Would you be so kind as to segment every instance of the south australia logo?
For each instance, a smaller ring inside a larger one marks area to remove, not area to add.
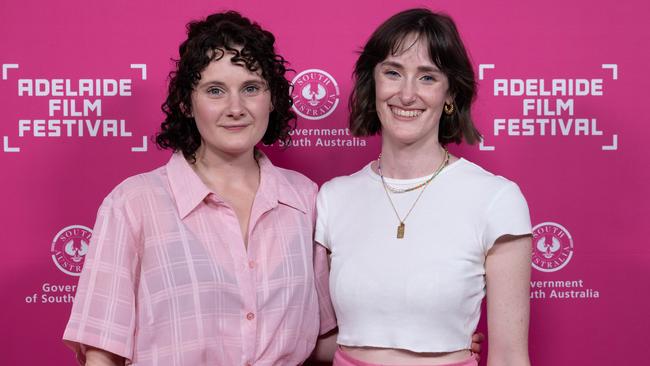
[[[54,237],[51,247],[51,252],[52,258],[56,266],[63,272],[69,275],[75,276],[79,276],[84,263],[85,257],[88,251],[90,239],[92,236],[92,231],[87,227],[80,225],[71,225],[60,230]]]
[[[532,266],[536,269],[543,272],[553,272],[561,269],[568,264],[573,255],[573,240],[568,230],[558,223],[550,222],[544,222],[537,225],[533,228],[533,237]]]
[[[294,111],[303,118],[313,120],[323,119],[333,113],[339,102],[340,96],[338,84],[334,78],[328,73],[319,69],[309,69],[299,73],[292,81],[293,87],[292,95]]]

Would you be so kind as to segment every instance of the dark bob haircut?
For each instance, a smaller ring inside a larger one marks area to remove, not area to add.
[[[186,159],[195,162],[195,152],[201,144],[201,138],[191,111],[192,106],[191,95],[201,77],[201,73],[212,61],[220,59],[227,52],[234,54],[231,60],[233,64],[245,67],[252,72],[260,71],[262,77],[268,85],[273,109],[270,114],[268,127],[262,139],[264,144],[272,144],[278,141],[288,142],[290,138],[289,133],[295,126],[296,115],[291,109],[290,84],[285,77],[287,61],[274,50],[275,36],[235,11],[211,14],[205,20],[193,21],[187,24],[187,38],[179,47],[179,59],[175,61],[176,69],[169,74],[168,96],[161,107],[166,117],[156,138],[156,143],[160,148],[183,152]]]
[[[374,70],[376,65],[385,60],[389,55],[399,55],[421,39],[428,47],[429,55],[432,61],[449,79],[449,92],[453,99],[454,111],[450,116],[443,112],[441,116],[438,140],[444,146],[451,142],[460,143],[465,140],[469,145],[481,140],[481,135],[472,122],[470,108],[476,94],[476,84],[472,66],[453,20],[448,16],[434,13],[427,9],[410,9],[394,15],[377,28],[364,47],[355,65],[354,74],[354,85],[349,104],[350,111],[349,126],[353,136],[370,136],[381,132],[381,124],[376,110]],[[404,44],[413,40],[412,36],[416,36],[412,44]]]

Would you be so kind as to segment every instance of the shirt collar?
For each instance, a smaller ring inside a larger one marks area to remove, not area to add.
[[[258,196],[264,199],[275,207],[280,203],[298,210],[304,213],[308,213],[308,207],[304,197],[301,196],[296,189],[296,183],[288,180],[286,175],[281,168],[275,167],[265,154],[258,150],[258,161],[261,173],[261,181],[258,190]]]
[[[175,152],[166,166],[168,178],[180,217],[183,219],[212,193],[188,163],[181,152]],[[304,213],[308,212],[307,205],[295,189],[295,185],[290,183],[280,169],[274,166],[264,153],[258,152],[258,161],[260,168],[261,180],[255,200],[261,199],[269,209],[276,207],[280,203],[292,207]],[[216,194],[217,200],[221,200]]]
[[[170,161],[166,164],[167,173],[173,196],[181,219],[186,216],[211,193],[183,156],[182,152],[177,152],[172,155]]]

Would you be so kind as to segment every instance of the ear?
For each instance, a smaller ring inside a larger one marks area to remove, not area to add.
[[[454,103],[455,95],[453,95],[449,93],[447,93],[447,97],[445,99],[445,103],[450,105]]]

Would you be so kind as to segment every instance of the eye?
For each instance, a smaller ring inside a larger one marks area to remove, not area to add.
[[[432,82],[436,80],[434,76],[430,75],[425,75],[421,77],[420,80],[427,82]]]
[[[207,93],[212,96],[220,96],[225,93],[224,92],[221,88],[215,87],[211,87],[207,89]]]
[[[400,75],[397,71],[393,70],[387,70],[382,73],[389,78],[394,79],[394,78],[398,78]]]
[[[257,95],[261,91],[261,87],[259,85],[251,84],[252,85],[248,85],[243,88],[243,93],[249,95]]]

